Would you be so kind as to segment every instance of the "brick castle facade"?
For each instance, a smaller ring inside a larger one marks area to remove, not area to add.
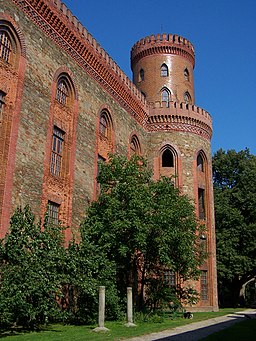
[[[144,155],[153,169],[155,180],[162,175],[175,177],[176,186],[194,200],[197,217],[206,224],[207,232],[202,238],[209,252],[209,256],[202,268],[201,280],[194,284],[202,296],[195,309],[217,310],[215,239],[211,163],[211,149],[212,121],[209,113],[195,105],[193,73],[195,58],[193,45],[186,39],[180,36],[168,34],[151,35],[138,41],[131,49],[131,65],[133,73],[133,82],[127,77],[107,53],[60,0],[0,0],[0,157],[1,161],[0,176],[0,237],[4,236],[8,230],[10,217],[16,207],[29,204],[35,214],[43,217],[48,207],[50,217],[66,226],[65,235],[66,241],[70,240],[72,232],[76,235],[88,203],[96,198],[98,162],[106,160],[109,151],[129,156],[134,153]]]

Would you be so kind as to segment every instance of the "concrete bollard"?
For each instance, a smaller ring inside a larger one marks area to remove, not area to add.
[[[132,289],[131,287],[127,287],[127,323],[124,325],[128,327],[132,327],[136,326],[133,322],[133,310],[132,293]]]
[[[93,330],[96,332],[105,331],[109,331],[109,329],[104,326],[105,316],[105,286],[100,286],[99,289],[99,308],[98,323],[98,327],[97,327]]]

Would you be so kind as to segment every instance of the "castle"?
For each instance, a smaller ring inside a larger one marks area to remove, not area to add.
[[[202,297],[194,309],[215,310],[217,306],[215,241],[211,161],[212,120],[208,112],[195,105],[193,72],[195,60],[193,44],[181,36],[169,34],[157,34],[146,37],[135,43],[131,51],[131,65],[133,73],[133,82],[125,75],[115,62],[63,3],[59,0],[0,0],[0,156],[1,160],[0,181],[0,238],[4,237],[8,229],[10,217],[16,207],[29,204],[35,214],[42,218],[48,208],[49,218],[66,226],[65,239],[69,241],[72,233],[76,234],[84,214],[86,205],[97,197],[97,184],[96,180],[99,162],[106,160],[110,152],[130,156],[135,153],[146,157],[154,173],[154,179],[159,179],[160,175],[175,176],[175,185],[185,194],[194,200],[198,219],[206,224],[206,233],[201,238],[209,253],[209,257],[201,269],[201,279],[195,284]]]

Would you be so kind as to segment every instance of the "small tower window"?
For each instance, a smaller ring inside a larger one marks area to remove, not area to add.
[[[201,154],[199,154],[197,158],[197,170],[203,172],[204,172],[204,164],[203,159]]]
[[[190,95],[189,92],[185,92],[184,96],[184,100],[186,104],[192,104],[192,100]]]
[[[174,161],[173,152],[172,154],[171,150],[167,149],[162,153],[162,167],[174,167]]]
[[[167,77],[168,75],[168,68],[166,64],[162,64],[161,69],[161,77]]]
[[[0,34],[0,58],[4,60],[4,61],[8,63],[10,62],[11,50],[11,42],[8,35],[7,35],[5,31],[1,31]]]
[[[144,81],[144,75],[145,77],[144,69],[140,69],[139,76],[139,81]]]
[[[168,89],[164,88],[165,89],[162,89],[161,94],[161,98],[162,104],[163,102],[165,106],[168,107],[169,107],[170,95],[170,93]]]
[[[189,81],[189,72],[187,68],[185,68],[184,72],[184,76],[185,80]]]

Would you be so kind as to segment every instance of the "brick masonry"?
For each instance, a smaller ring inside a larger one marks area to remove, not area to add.
[[[212,125],[211,116],[204,110],[195,105],[193,72],[194,64],[194,49],[191,43],[184,38],[174,35],[157,35],[144,38],[132,47],[131,57],[134,85],[60,0],[0,0],[0,28],[7,27],[11,34],[16,59],[8,63],[0,59],[0,90],[6,94],[4,109],[0,124],[0,152],[1,162],[0,185],[0,233],[2,238],[7,231],[9,219],[16,206],[29,204],[36,215],[43,217],[49,200],[60,204],[60,218],[66,227],[66,241],[70,240],[72,232],[79,239],[79,225],[85,214],[85,209],[89,202],[95,199],[97,190],[96,182],[98,155],[106,158],[107,152],[111,151],[129,156],[131,137],[135,134],[138,139],[142,153],[148,160],[153,169],[155,180],[161,175],[176,175],[176,185],[195,202],[195,206],[198,211],[198,187],[204,187],[206,194],[207,228],[207,240],[210,256],[204,267],[209,277],[208,300],[199,302],[195,309],[208,310],[217,309],[215,242],[212,186],[211,181],[211,144]],[[50,172],[50,163],[53,125],[65,131],[64,164],[61,177],[53,176]],[[66,106],[61,106],[56,100],[56,90],[59,78],[63,75],[70,81],[70,103]],[[100,134],[100,115],[104,110],[111,120],[111,133],[107,142]],[[161,165],[161,154],[167,146],[175,157],[174,167],[164,169]],[[207,171],[203,176],[198,174],[196,161],[199,153],[203,153]],[[167,107],[161,100],[161,88],[168,88],[171,93],[171,100]],[[169,72],[168,77],[161,77],[160,68],[163,63],[167,65]],[[189,92],[191,99],[189,104],[185,103],[184,92]],[[143,68],[145,76],[143,82],[139,77],[139,72]],[[189,79],[184,78],[185,68],[189,74]],[[200,282],[193,285],[200,290]]]

